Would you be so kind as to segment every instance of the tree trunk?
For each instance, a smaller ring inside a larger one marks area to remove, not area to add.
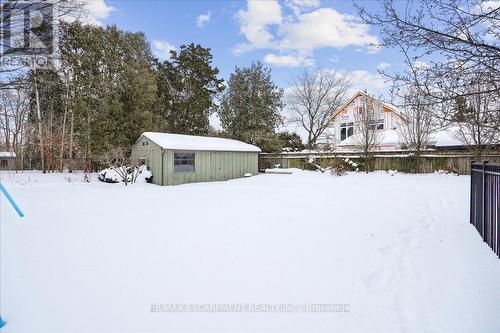
[[[61,138],[61,142],[59,156],[60,161],[59,166],[60,172],[63,172],[64,162],[63,163],[64,152],[65,134],[66,124],[67,112],[68,94],[66,94],[66,98],[64,111],[62,129]]]
[[[44,148],[43,131],[41,115],[40,104],[39,94],[37,82],[36,71],[36,64],[34,67],[34,72],[35,76],[34,79],[35,95],[37,114],[38,129],[39,141],[40,154],[41,162],[42,173],[46,173],[44,157]]]
[[[74,126],[74,114],[72,109],[71,111],[70,130],[69,149],[69,163],[68,172],[71,173],[72,173],[73,169],[73,146]]]

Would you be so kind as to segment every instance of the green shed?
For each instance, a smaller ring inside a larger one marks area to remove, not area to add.
[[[242,177],[248,174],[258,174],[258,155],[261,151],[258,147],[240,141],[222,138],[151,132],[144,132],[132,147],[132,158],[146,164],[153,174],[152,183],[159,185],[175,185],[196,182],[221,181]]]
[[[14,170],[16,169],[16,165],[15,161],[16,155],[14,152],[0,152],[0,170]]]

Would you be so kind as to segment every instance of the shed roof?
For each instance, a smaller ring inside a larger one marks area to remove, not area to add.
[[[261,149],[256,146],[236,140],[214,137],[186,135],[166,133],[154,132],[144,132],[142,135],[165,149],[180,150],[214,151],[250,152],[261,152]]]
[[[0,158],[15,158],[16,156],[17,155],[13,152],[10,152],[0,151]]]

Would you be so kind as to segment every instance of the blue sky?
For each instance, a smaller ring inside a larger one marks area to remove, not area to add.
[[[380,39],[377,33],[361,22],[352,1],[325,0],[271,0],[241,1],[223,0],[216,1],[200,0],[174,1],[88,0],[89,22],[102,25],[116,24],[121,29],[136,32],[143,31],[149,40],[153,51],[160,59],[166,59],[170,48],[178,49],[181,44],[197,43],[212,49],[213,65],[219,68],[221,77],[227,81],[235,66],[248,66],[254,61],[261,61],[271,69],[274,82],[287,91],[294,77],[306,68],[311,69],[337,70],[349,76],[353,85],[348,94],[365,89],[374,96],[386,97],[390,84],[378,74],[377,69],[383,68],[387,71],[400,70],[403,66],[402,59],[395,50],[373,47]],[[297,132],[304,138],[306,133],[297,125],[287,121],[287,108],[283,112],[285,119],[284,129]],[[377,1],[359,1],[358,4],[377,10]],[[211,125],[220,130],[220,122],[214,113],[210,119]]]
[[[96,19],[101,25],[114,24],[123,29],[130,31],[143,31],[151,42],[153,51],[160,57],[165,57],[168,47],[177,48],[181,45],[193,42],[212,49],[214,64],[220,69],[222,77],[227,80],[235,66],[248,66],[252,61],[260,60],[272,69],[273,78],[278,85],[285,88],[289,85],[294,75],[306,67],[341,70],[351,75],[354,89],[367,89],[375,95],[382,93],[386,87],[383,80],[377,74],[377,67],[397,69],[402,60],[394,50],[377,49],[369,45],[380,40],[376,33],[359,21],[352,1],[316,0],[288,0],[278,1],[270,0],[249,2],[243,1],[123,1],[99,0],[92,3],[91,8]],[[373,7],[378,4],[374,1],[358,2],[364,6]]]

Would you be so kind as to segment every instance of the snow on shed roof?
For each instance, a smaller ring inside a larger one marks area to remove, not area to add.
[[[154,132],[144,132],[142,135],[165,149],[182,150],[214,151],[252,152],[261,152],[261,149],[256,146],[236,140],[214,137],[197,136],[166,133]]]
[[[0,152],[0,158],[15,158],[16,156],[17,155],[13,152]]]

